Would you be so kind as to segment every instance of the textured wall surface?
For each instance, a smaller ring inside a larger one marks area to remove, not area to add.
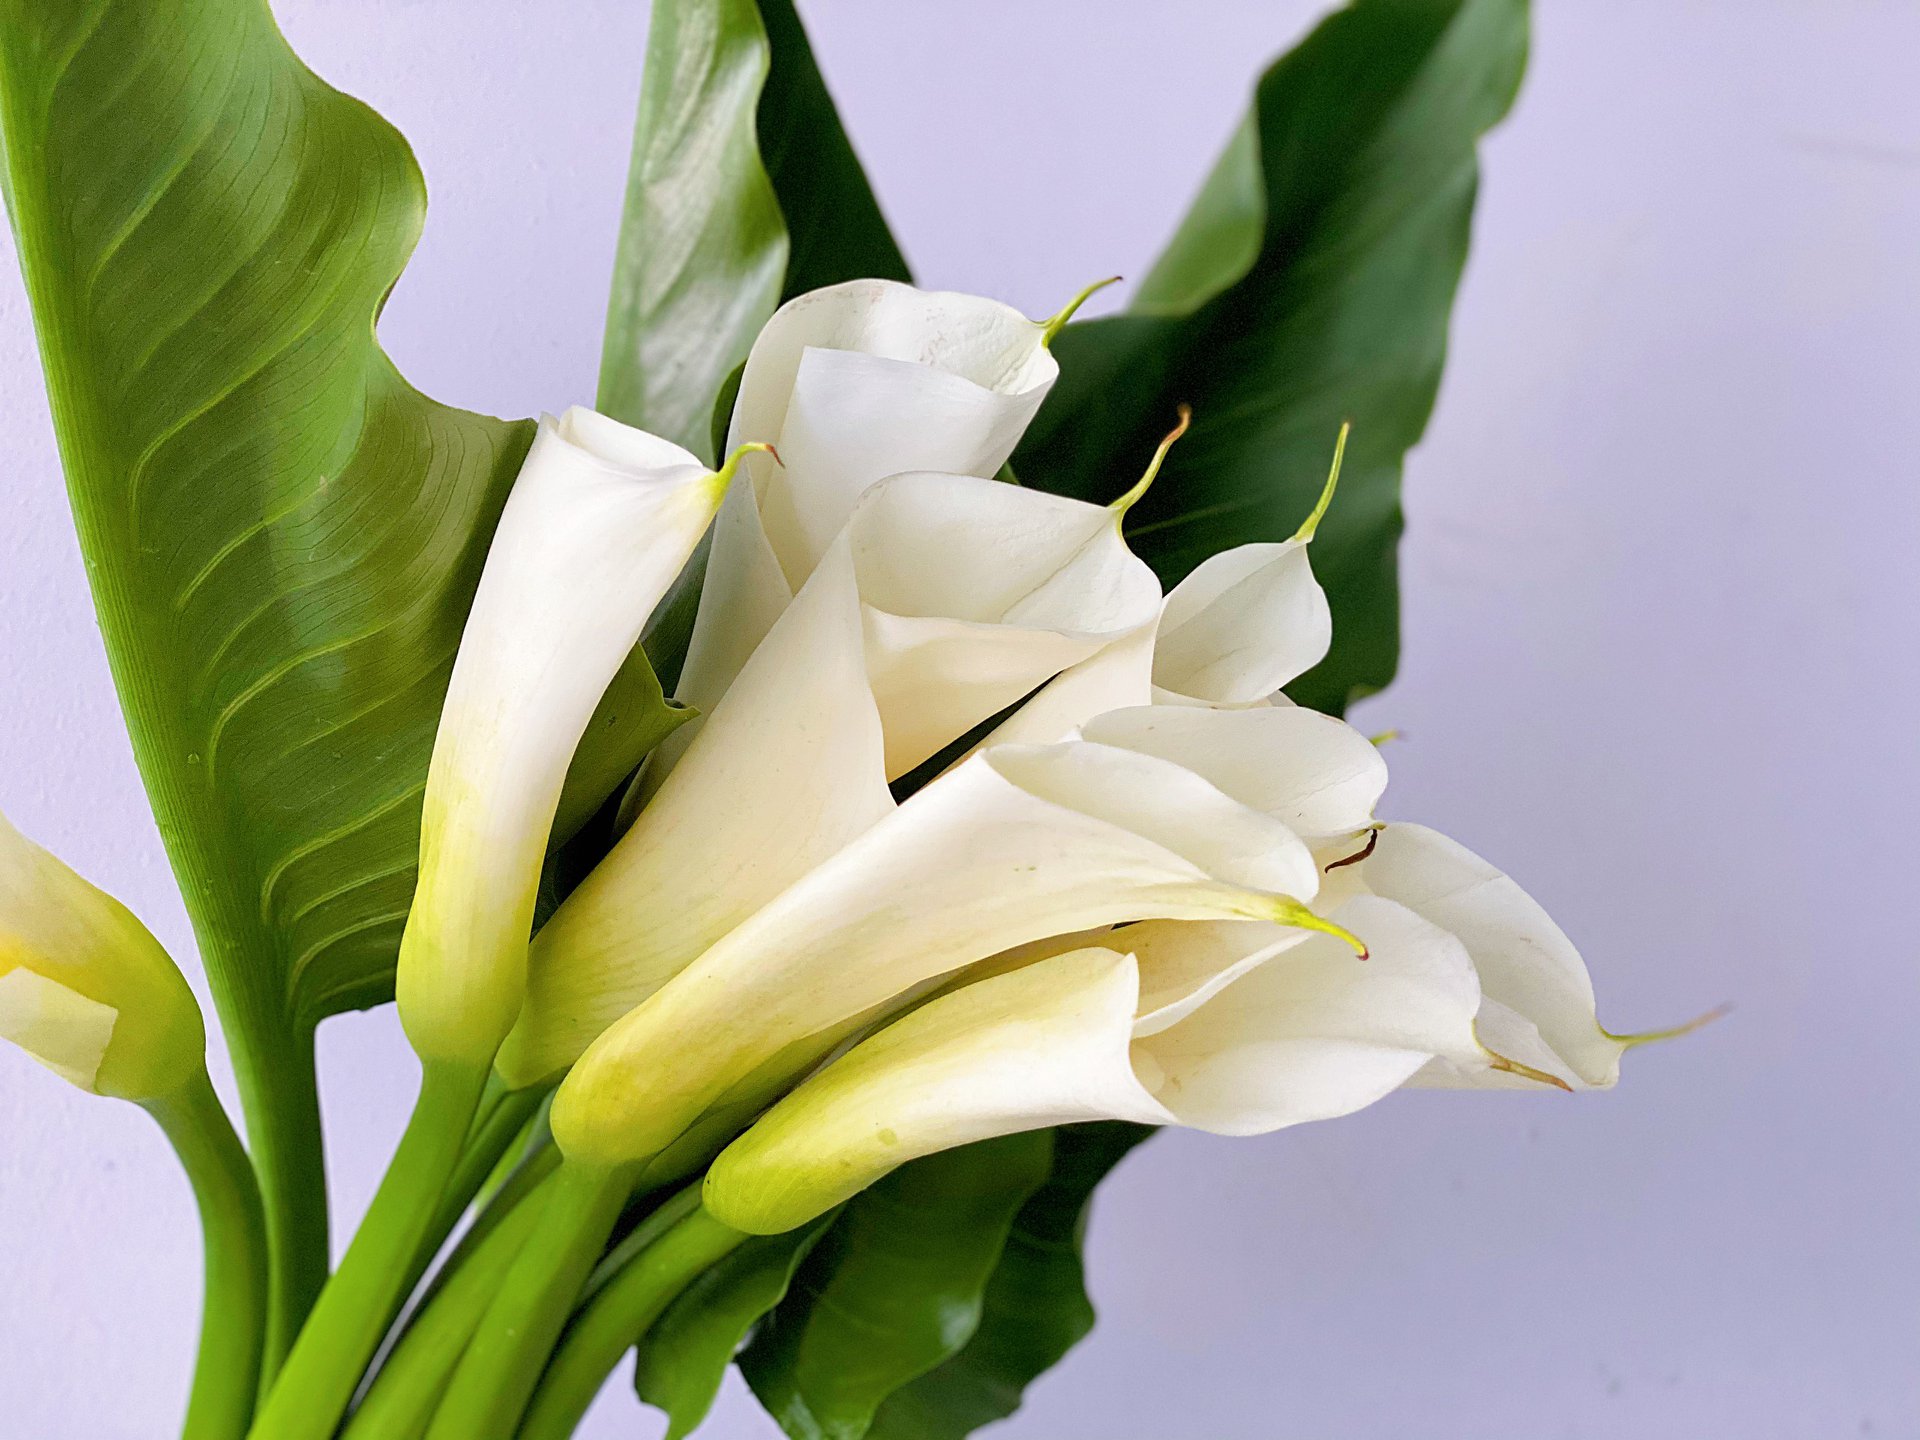
[[[1734,1016],[1693,1040],[1636,1055],[1608,1097],[1402,1095],[1356,1118],[1245,1142],[1167,1135],[1134,1156],[1102,1194],[1092,1244],[1101,1327],[1001,1434],[1038,1440],[1476,1440],[1480,1436],[1776,1439],[1920,1435],[1920,1086],[1912,1060],[1920,978],[1911,919],[1920,543],[1920,9],[1902,0],[1541,0],[1533,74],[1511,123],[1490,143],[1479,228],[1436,422],[1409,466],[1405,668],[1360,722],[1404,727],[1387,813],[1437,823],[1511,869],[1584,946],[1614,1028],[1649,1028],[1731,1000]],[[1048,313],[1092,275],[1141,272],[1241,109],[1254,72],[1321,8],[1302,0],[813,2],[821,57],[920,276]],[[513,415],[590,398],[645,24],[644,5],[596,0],[280,0],[284,26],[315,67],[386,112],[415,142],[435,198],[426,238],[382,328],[403,369],[441,398]],[[136,1111],[85,1098],[9,1052],[0,1063],[0,1429],[23,1440],[144,1440],[169,1433],[185,1388],[199,1280],[190,1200],[157,1135]],[[9,257],[0,290],[0,808],[139,910],[184,958],[192,947],[120,724],[66,512],[22,294]],[[322,1031],[336,1201],[345,1214],[365,1204],[412,1089],[412,1063],[389,1012],[336,1019]],[[657,1435],[619,1384],[595,1410],[593,1437]],[[730,1440],[775,1434],[733,1383],[707,1433]]]

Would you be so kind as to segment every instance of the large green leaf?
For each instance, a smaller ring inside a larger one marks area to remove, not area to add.
[[[602,410],[706,454],[715,399],[779,300],[818,286],[868,275],[905,279],[908,273],[844,132],[791,0],[656,0],[652,13],[625,209],[616,256],[599,393]]]
[[[444,686],[489,534],[531,429],[440,406],[407,386],[374,341],[374,317],[417,238],[425,205],[421,178],[405,141],[371,110],[321,83],[287,47],[261,0],[0,0],[0,129],[4,129],[9,206],[44,357],[56,429],[101,624],[144,778],[187,901],[246,1100],[279,1260],[275,1344],[326,1270],[325,1223],[311,1067],[311,1027],[323,1014],[383,996],[412,889],[421,789]]]
[[[754,1325],[786,1296],[797,1268],[833,1221],[833,1214],[790,1233],[752,1239],[702,1275],[680,1294],[637,1344],[634,1386],[641,1400],[666,1412],[670,1422],[665,1440],[679,1440],[693,1433],[711,1409],[727,1368]]]
[[[1034,1132],[992,1140],[906,1164],[852,1200],[803,1266],[790,1294],[766,1319],[738,1363],[763,1405],[793,1440],[861,1440],[886,1397],[954,1355],[973,1336],[983,1313],[985,1287],[997,1264],[1017,1212],[1047,1177],[1053,1145],[1050,1132]]]
[[[1085,1289],[1083,1246],[1093,1191],[1120,1160],[1153,1132],[1149,1128],[1115,1121],[1062,1127],[1056,1131],[1050,1175],[1020,1209],[985,1292],[979,1324],[970,1340],[950,1359],[895,1392],[882,1405],[869,1432],[870,1440],[956,1440],[1019,1409],[1026,1386],[1056,1363],[1093,1328],[1095,1313]]]
[[[1169,583],[1227,546],[1289,537],[1313,505],[1342,419],[1354,422],[1339,497],[1314,540],[1314,562],[1334,608],[1334,644],[1327,661],[1295,686],[1294,698],[1330,711],[1389,682],[1398,658],[1395,549],[1402,522],[1398,491],[1404,453],[1421,437],[1440,381],[1450,308],[1465,259],[1477,179],[1476,142],[1509,108],[1525,66],[1526,0],[1361,0],[1330,17],[1260,80],[1250,123],[1228,147],[1189,219],[1143,285],[1134,313],[1071,325],[1055,343],[1063,374],[1014,461],[1027,483],[1094,500],[1109,500],[1123,478],[1137,473],[1181,401],[1194,406],[1194,424],[1128,522],[1131,542]]]

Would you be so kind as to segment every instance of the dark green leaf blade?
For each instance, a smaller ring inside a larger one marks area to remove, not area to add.
[[[1093,500],[1111,499],[1139,469],[1181,401],[1194,406],[1194,425],[1128,523],[1134,546],[1170,584],[1210,555],[1238,543],[1286,539],[1312,507],[1343,419],[1354,423],[1339,500],[1321,527],[1312,554],[1336,617],[1329,659],[1293,687],[1294,699],[1331,711],[1388,683],[1398,660],[1395,548],[1402,523],[1397,491],[1404,455],[1422,434],[1438,388],[1452,300],[1465,259],[1477,179],[1476,141],[1509,109],[1525,66],[1526,0],[1361,0],[1329,18],[1259,82],[1253,116],[1261,194],[1250,194],[1243,140],[1224,157],[1192,218],[1144,287],[1139,313],[1069,326],[1056,343],[1063,375],[1014,461],[1027,482]],[[1259,245],[1247,253],[1252,217],[1259,216]]]
[[[667,1413],[670,1422],[666,1440],[678,1440],[693,1433],[712,1407],[728,1365],[754,1325],[786,1296],[797,1268],[835,1218],[832,1214],[811,1225],[787,1234],[753,1239],[694,1281],[637,1343],[634,1383],[639,1399]]]
[[[791,240],[782,298],[861,277],[910,281],[909,267],[889,227],[841,121],[792,0],[761,0],[761,11],[772,48],[772,64],[757,117],[761,148]]]
[[[195,927],[246,1102],[277,1260],[272,1355],[327,1268],[310,1030],[320,1015],[383,993],[412,889],[422,783],[448,673],[489,534],[532,431],[428,401],[397,374],[374,339],[374,320],[418,236],[426,198],[407,142],[368,108],[320,82],[288,48],[261,0],[0,0],[0,130],[5,132],[8,196],[83,552],[136,754]]]
[[[804,290],[867,274],[906,279],[906,270],[835,110],[790,0],[657,0],[652,12],[628,190],[615,264],[599,390],[600,409],[706,455],[715,398],[780,300]]]
[[[972,1337],[982,1314],[985,1287],[1001,1255],[1014,1217],[1048,1174],[1052,1145],[1050,1132],[1029,1132],[946,1152],[905,1165],[851,1201],[803,1267],[790,1295],[767,1318],[738,1363],[766,1409],[793,1440],[860,1440],[886,1396],[955,1354]]]
[[[1049,1178],[1022,1206],[985,1293],[980,1323],[971,1340],[950,1359],[897,1391],[882,1404],[869,1435],[872,1440],[957,1440],[1018,1410],[1027,1385],[1062,1359],[1094,1326],[1094,1309],[1086,1293],[1083,1246],[1094,1189],[1124,1156],[1153,1133],[1150,1128],[1113,1121],[1058,1128]]]

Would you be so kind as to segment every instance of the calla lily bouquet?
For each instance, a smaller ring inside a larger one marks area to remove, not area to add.
[[[1246,1136],[1355,1112],[1401,1087],[1608,1088],[1632,1038],[1604,1031],[1579,953],[1514,880],[1434,829],[1380,818],[1383,753],[1339,712],[1392,675],[1398,468],[1430,409],[1473,196],[1475,142],[1510,103],[1525,52],[1523,0],[1355,0],[1274,65],[1181,231],[1118,317],[1032,319],[996,301],[912,286],[785,0],[656,0],[598,406],[518,425],[443,408],[406,386],[373,341],[373,321],[420,224],[418,171],[394,132],[301,67],[258,0],[0,0],[0,96],[10,208],[91,581],[145,777],[194,920],[246,1114],[243,1147],[208,1079],[202,1015],[173,961],[126,909],[0,822],[0,1032],[76,1086],[146,1106],[178,1148],[206,1220],[205,1331],[185,1429],[195,1440],[559,1440],[636,1346],[639,1393],[690,1434],[734,1360],[792,1437],[958,1437],[1001,1416],[1088,1328],[1077,1246],[1093,1185],[1152,1126]],[[330,1275],[311,1033],[325,1015],[390,999],[422,1066],[419,1100],[384,1181]]]

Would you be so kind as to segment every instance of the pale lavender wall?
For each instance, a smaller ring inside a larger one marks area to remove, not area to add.
[[[1920,984],[1911,914],[1916,778],[1920,402],[1920,11],[1906,0],[1542,0],[1535,66],[1515,118],[1489,147],[1483,207],[1437,422],[1409,465],[1406,660],[1399,684],[1359,719],[1403,726],[1390,813],[1433,821],[1506,863],[1582,940],[1615,1027],[1655,1026],[1731,999],[1736,1015],[1693,1041],[1637,1056],[1611,1097],[1401,1096],[1356,1119],[1248,1142],[1163,1137],[1104,1191],[1092,1249],[1103,1326],[1003,1433],[1040,1440],[1473,1440],[1488,1435],[1768,1440],[1920,1434],[1920,1091],[1913,1062]],[[1321,8],[1314,4],[816,0],[810,8],[825,65],[921,276],[1048,312],[1091,275],[1142,269],[1242,104],[1253,71]],[[282,0],[286,29],[321,72],[377,104],[414,139],[434,193],[434,219],[383,330],[404,369],[441,397],[516,415],[589,397],[645,18],[633,0]],[[168,1433],[189,1361],[198,1264],[185,1189],[138,1113],[81,1097],[11,1053],[0,1058],[0,1425],[24,1440],[142,1440]],[[65,511],[17,277],[0,268],[0,807],[133,904],[185,956],[188,936],[120,727]],[[339,1205],[364,1204],[412,1083],[410,1059],[387,1013],[332,1021],[323,1034]],[[735,1386],[708,1433],[740,1440],[774,1433]],[[624,1393],[607,1396],[591,1435],[655,1435]]]

